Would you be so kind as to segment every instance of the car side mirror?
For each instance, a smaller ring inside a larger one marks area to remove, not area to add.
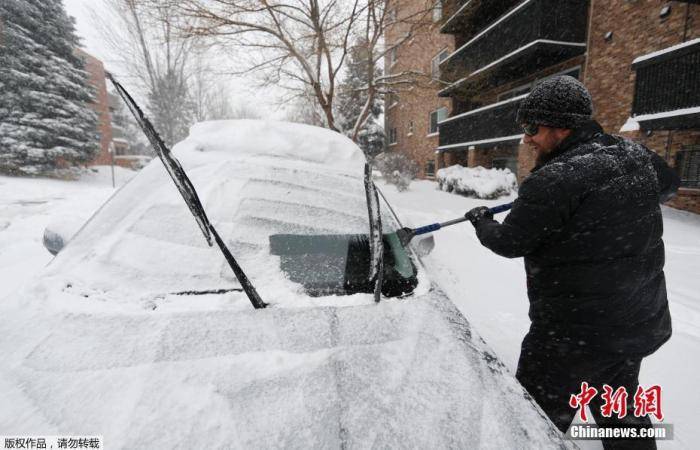
[[[44,230],[43,239],[43,245],[54,256],[61,251],[83,225],[85,221],[84,217],[78,216],[59,215],[51,220]]]
[[[59,253],[61,249],[65,246],[65,242],[64,237],[47,227],[44,231],[43,238],[43,244],[46,249],[54,256]]]
[[[426,256],[431,253],[435,246],[435,242],[434,238],[432,234],[414,241],[414,249],[417,255],[420,257]]]

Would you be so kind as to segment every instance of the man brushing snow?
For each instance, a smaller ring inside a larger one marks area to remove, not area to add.
[[[516,118],[525,132],[524,142],[537,152],[536,166],[520,186],[518,198],[502,224],[495,221],[487,208],[479,207],[467,213],[482,244],[499,255],[511,258],[524,256],[530,309],[531,327],[523,342],[516,377],[563,433],[567,430],[577,410],[568,404],[572,394],[578,394],[584,381],[599,392],[589,405],[597,424],[604,426],[650,425],[649,417],[635,418],[633,398],[638,386],[638,376],[642,358],[656,351],[671,336],[671,321],[668,307],[663,267],[662,217],[659,204],[672,196],[679,186],[679,178],[658,155],[639,144],[620,137],[605,134],[599,124],[592,120],[592,99],[585,86],[571,76],[557,76],[539,83],[521,104]],[[627,414],[624,418],[603,417],[600,410],[604,383],[616,389],[622,385],[628,391]],[[607,449],[631,444],[636,448],[656,448],[653,439],[649,441],[602,441]]]

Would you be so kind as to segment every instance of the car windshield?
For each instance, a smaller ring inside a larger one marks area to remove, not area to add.
[[[339,134],[303,125],[254,121],[207,122],[194,127],[189,138],[174,147],[173,151],[196,190],[209,220],[264,302],[305,307],[320,303],[314,297],[371,293],[368,210],[362,170],[364,159],[356,146]],[[191,308],[173,295],[181,294],[225,292],[234,308],[250,306],[233,271],[217,246],[209,247],[189,209],[159,160],[155,160],[110,200],[59,254],[53,268],[65,278],[66,291],[99,298],[129,298],[159,308],[166,306]],[[381,204],[384,250],[383,295],[398,296],[410,293],[418,285],[416,267],[396,235],[398,224],[386,204]],[[353,297],[342,304],[361,304],[372,300],[370,296]],[[138,298],[120,294],[126,292],[139,292]],[[198,302],[203,308],[208,300],[202,297]],[[327,303],[340,301],[329,297]]]
[[[310,295],[370,293],[375,289],[370,279],[370,247],[368,234],[277,234],[270,236],[270,253],[280,258],[280,265],[285,274],[291,281],[301,284]],[[412,292],[417,283],[416,269],[407,250],[401,243],[396,232],[395,221],[384,214],[383,226],[387,232],[383,232],[383,261],[382,294],[386,296],[398,296]]]

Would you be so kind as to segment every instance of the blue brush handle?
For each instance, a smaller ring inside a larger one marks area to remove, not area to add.
[[[439,223],[436,223],[421,227],[420,227],[414,230],[413,233],[415,235],[419,235],[429,233],[441,229],[442,225]]]
[[[513,203],[507,203],[490,208],[491,213],[494,214],[510,210],[512,207]]]
[[[442,223],[436,223],[414,229],[412,235],[414,236],[428,233],[439,230],[444,226],[448,226],[454,224],[463,222],[469,219],[467,219],[466,217]],[[489,209],[492,214],[496,214],[502,212],[510,210],[512,207],[513,203],[508,203],[489,208]]]

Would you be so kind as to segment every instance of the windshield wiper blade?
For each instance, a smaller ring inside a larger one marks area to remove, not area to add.
[[[185,173],[179,162],[172,154],[150,122],[133,99],[124,88],[108,71],[106,74],[125,103],[146,136],[174,182],[198,224],[209,246],[213,246],[212,237],[220,249],[255,309],[265,308],[267,304],[263,301],[209,220],[193,185]]]
[[[214,294],[218,295],[233,292],[241,292],[244,290],[241,288],[222,288],[220,289],[202,290],[198,290],[175,292],[168,294],[171,295],[182,296],[189,295],[207,295]]]
[[[381,219],[377,189],[371,177],[371,168],[366,161],[364,171],[364,180],[369,219],[370,233],[369,239],[370,249],[370,282],[374,283],[374,298],[376,303],[380,302],[383,277],[383,267],[384,263],[383,258],[383,239]]]

